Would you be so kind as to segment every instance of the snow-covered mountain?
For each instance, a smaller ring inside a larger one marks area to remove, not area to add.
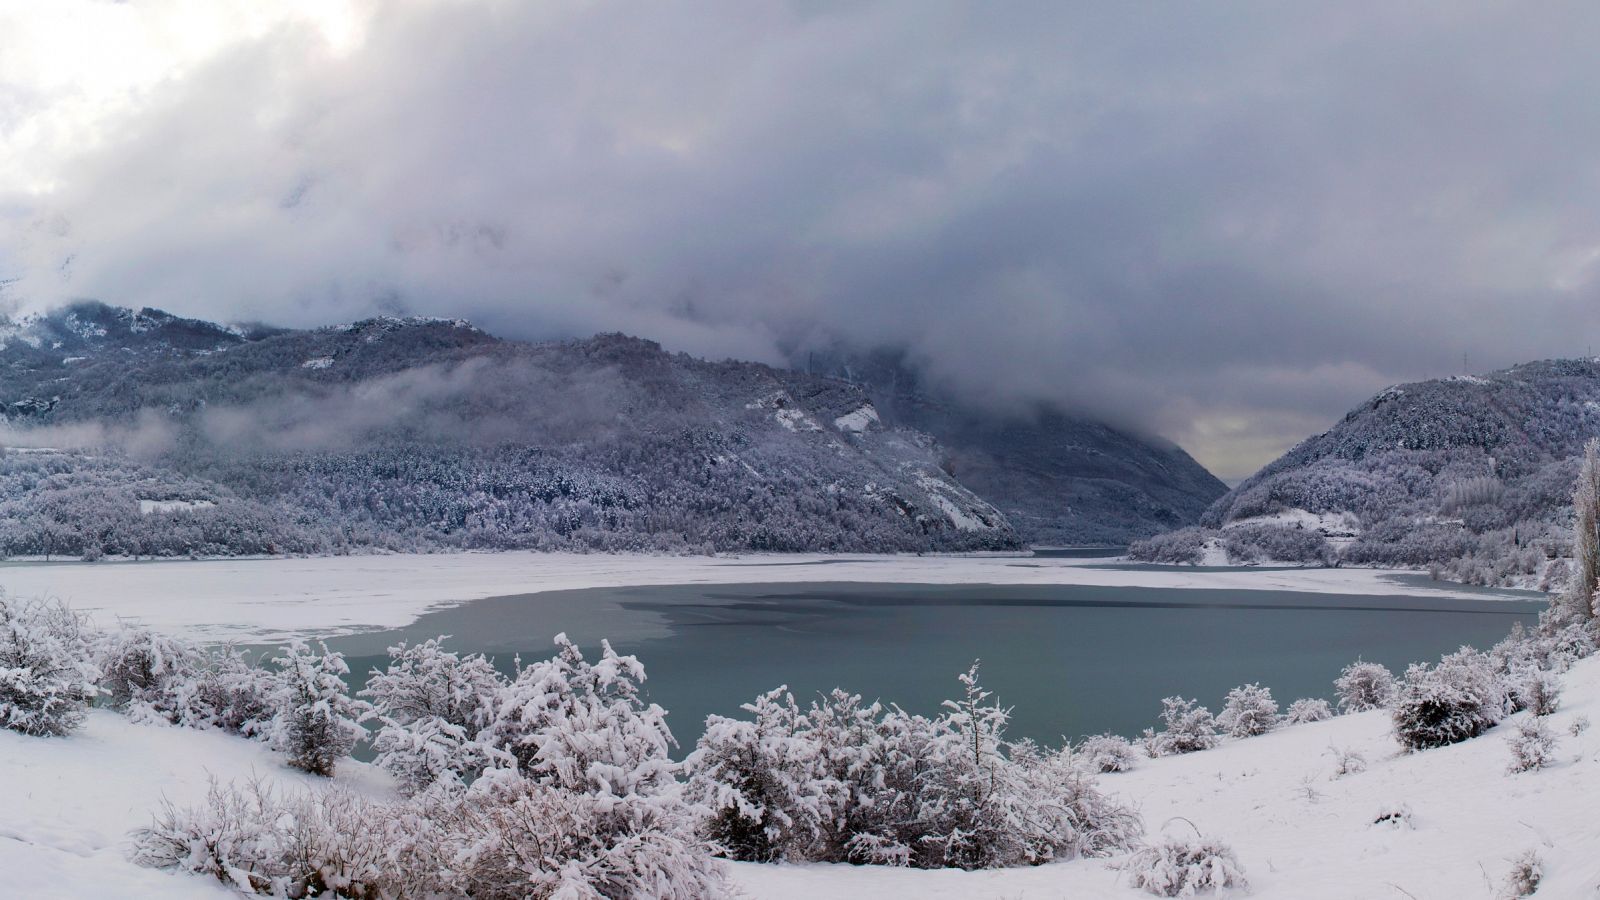
[[[987,408],[955,397],[920,378],[899,352],[883,351],[862,354],[839,352],[805,354],[803,367],[858,383],[867,390],[885,421],[928,432],[946,449],[948,466],[963,483],[996,505],[1029,544],[1119,544],[1197,522],[1207,506],[1227,491],[1226,486],[1178,446],[1158,438],[1140,435],[1099,421],[1043,406],[1025,410]]]
[[[620,334],[541,345],[499,339],[461,321],[389,317],[311,331],[222,325],[84,302],[40,317],[0,323],[0,402],[8,450],[0,461],[0,554],[335,553],[360,548],[509,547],[686,550],[961,550],[1011,548],[1019,542],[1006,517],[940,468],[946,455],[928,434],[884,424],[864,390],[842,381],[741,362],[705,362]]]
[[[1254,557],[1337,560],[1362,564],[1434,566],[1468,581],[1535,584],[1561,571],[1546,572],[1548,560],[1566,553],[1571,493],[1583,444],[1600,434],[1600,359],[1536,361],[1480,376],[1460,376],[1389,387],[1352,411],[1328,431],[1305,440],[1215,502],[1200,521],[1204,528],[1166,537],[1138,551],[1153,556],[1189,554],[1208,538],[1222,541],[1234,562]]]

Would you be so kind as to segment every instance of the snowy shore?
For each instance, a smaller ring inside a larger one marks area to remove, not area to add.
[[[1247,871],[1254,897],[1285,900],[1491,897],[1516,855],[1533,848],[1545,863],[1545,881],[1537,896],[1590,898],[1600,880],[1600,828],[1593,815],[1594,786],[1600,778],[1600,731],[1568,732],[1578,718],[1600,719],[1600,658],[1591,658],[1567,672],[1562,706],[1549,720],[1561,739],[1552,768],[1509,776],[1506,737],[1524,713],[1463,744],[1411,754],[1401,754],[1381,710],[1284,728],[1263,736],[1226,742],[1215,750],[1142,762],[1133,772],[1102,776],[1101,787],[1136,805],[1151,835],[1201,833],[1231,843]],[[285,785],[309,783],[260,744],[223,734],[132,724],[113,712],[96,710],[82,730],[65,739],[34,738],[0,730],[0,871],[6,872],[2,895],[32,898],[219,898],[234,895],[213,881],[140,869],[126,860],[127,831],[145,824],[164,798],[184,805],[202,800],[211,776],[227,781],[258,777]],[[752,899],[813,900],[820,897],[925,900],[1037,897],[1138,897],[1112,858],[994,871],[924,871],[852,866],[732,864],[731,877]],[[342,762],[335,781],[381,797],[390,790],[386,777],[361,763]],[[1366,771],[1337,778],[1329,748],[1354,749],[1368,760]],[[1412,813],[1409,827],[1373,823],[1380,812],[1403,805]]]
[[[106,625],[120,618],[141,623],[162,632],[205,640],[276,641],[295,636],[342,634],[402,627],[426,612],[483,598],[583,588],[678,584],[833,582],[1038,585],[1054,584],[1240,590],[1275,590],[1366,595],[1426,594],[1430,596],[1492,599],[1494,595],[1441,582],[1423,587],[1396,582],[1397,571],[1361,568],[1243,568],[1217,571],[1191,567],[1108,567],[1105,560],[979,556],[765,555],[694,557],[506,552],[450,554],[137,562],[11,564],[0,566],[0,586],[12,597],[57,597]]]

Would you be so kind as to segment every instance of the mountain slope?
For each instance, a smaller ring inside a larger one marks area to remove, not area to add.
[[[1472,581],[1536,583],[1559,572],[1546,572],[1547,560],[1566,553],[1571,491],[1584,443],[1600,433],[1600,359],[1538,361],[1481,376],[1460,376],[1391,387],[1350,412],[1334,427],[1299,444],[1215,502],[1206,512],[1201,524],[1231,538],[1233,557],[1318,558],[1368,564],[1437,565],[1449,573]],[[1189,546],[1204,535],[1195,533],[1165,540]],[[1144,555],[1162,555],[1160,543],[1139,548]]]
[[[1099,422],[1041,407],[1025,412],[998,412],[961,402],[921,382],[897,353],[880,352],[869,354],[812,354],[806,361],[807,369],[841,377],[863,386],[886,421],[932,434],[947,451],[947,467],[965,484],[1001,509],[1025,541],[1037,544],[1121,544],[1196,522],[1209,504],[1226,492],[1226,486],[1177,446],[1157,438],[1141,437]]]
[[[294,552],[463,547],[571,549],[958,550],[1014,547],[1017,539],[1004,516],[941,470],[939,446],[924,433],[881,425],[863,391],[843,382],[746,363],[708,363],[618,335],[543,345],[500,340],[458,320],[380,319],[312,331],[225,327],[144,311],[80,304],[0,328],[0,403],[11,449],[0,462],[0,553],[63,555]]]

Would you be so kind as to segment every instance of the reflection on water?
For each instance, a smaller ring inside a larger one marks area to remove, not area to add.
[[[385,646],[449,633],[453,649],[488,653],[508,672],[517,653],[528,659],[549,656],[553,635],[563,631],[594,654],[604,636],[621,652],[637,654],[647,667],[649,697],[667,708],[678,740],[692,746],[707,713],[733,715],[757,693],[787,683],[801,701],[835,685],[927,714],[957,692],[956,674],[981,657],[983,680],[1002,703],[1015,706],[1012,735],[1052,742],[1106,730],[1131,735],[1154,723],[1162,696],[1182,693],[1216,709],[1228,688],[1256,680],[1268,686],[1283,705],[1301,696],[1330,696],[1332,678],[1357,656],[1399,669],[1413,660],[1432,660],[1466,642],[1484,647],[1501,638],[1515,621],[1532,624],[1541,600],[1465,600],[1414,595],[1352,596],[1287,592],[1081,586],[1028,586],[817,583],[599,588],[487,599],[426,615],[408,628],[329,642],[348,654],[355,675],[386,662]]]

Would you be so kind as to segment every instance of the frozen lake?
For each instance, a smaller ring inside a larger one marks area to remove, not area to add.
[[[787,683],[801,701],[836,686],[930,714],[959,688],[955,676],[975,658],[983,659],[983,680],[1002,703],[1016,707],[1011,734],[1051,742],[1106,730],[1131,735],[1154,723],[1161,697],[1181,692],[1217,710],[1227,689],[1252,680],[1268,685],[1283,706],[1299,696],[1331,696],[1331,681],[1343,666],[1360,656],[1399,671],[1412,660],[1432,660],[1466,642],[1484,648],[1501,638],[1515,621],[1532,624],[1544,598],[1523,592],[1432,592],[1425,580],[1400,577],[1389,594],[1072,584],[1028,585],[865,583],[854,582],[742,583],[590,588],[488,598],[425,614],[404,628],[334,639],[358,675],[385,662],[385,646],[449,633],[454,649],[487,653],[508,671],[515,653],[529,659],[549,656],[553,635],[565,631],[591,655],[606,636],[620,652],[637,654],[647,667],[649,697],[667,708],[679,742],[692,745],[708,712],[734,716],[756,693]]]

